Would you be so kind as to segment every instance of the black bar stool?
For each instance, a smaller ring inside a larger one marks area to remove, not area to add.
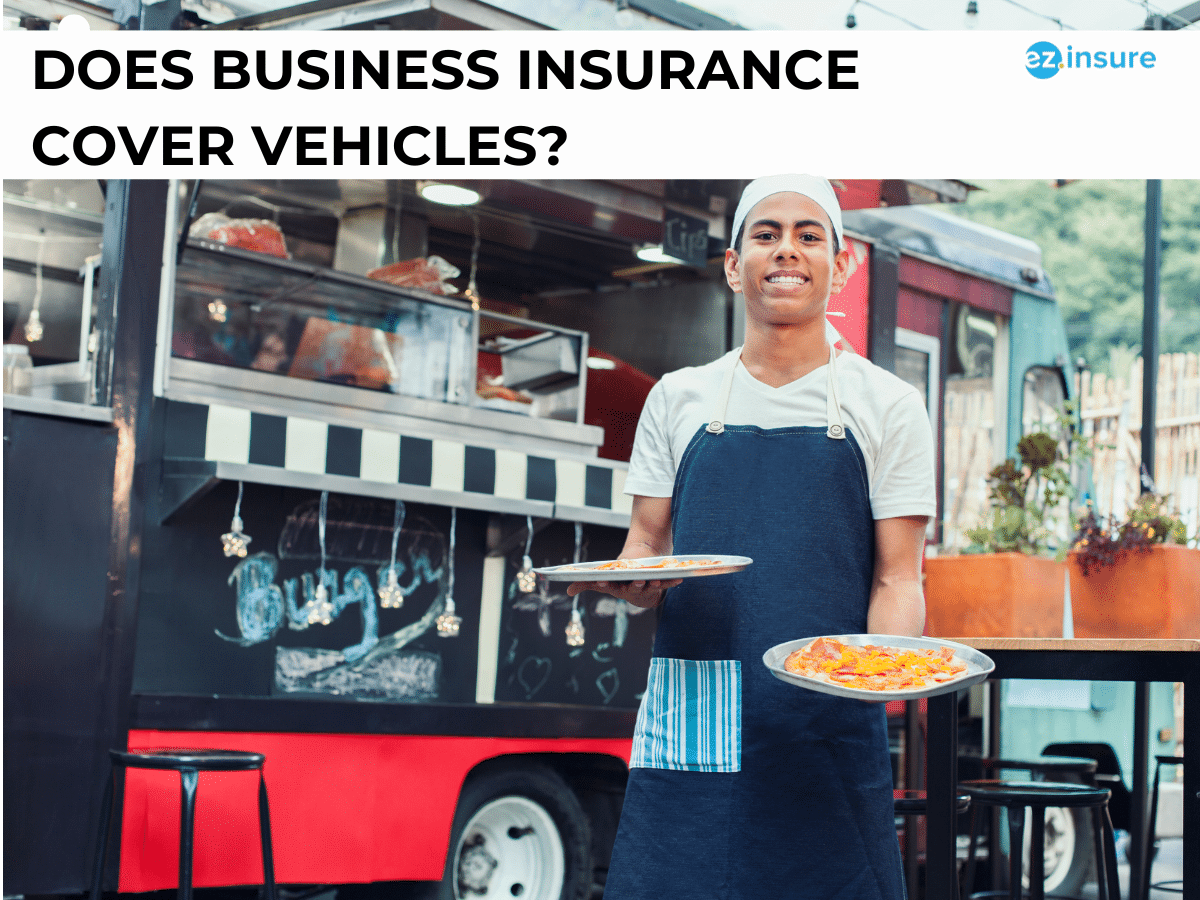
[[[100,813],[100,827],[91,894],[91,900],[98,900],[101,896],[105,860],[113,805],[114,785],[118,767],[179,771],[181,780],[181,795],[180,850],[178,896],[181,900],[192,900],[192,865],[195,799],[200,771],[259,771],[259,820],[266,900],[276,900],[267,793],[262,771],[265,756],[258,753],[212,749],[157,749],[136,752],[109,750],[113,770],[106,786]]]
[[[1084,757],[1062,756],[1042,756],[1037,758],[1015,759],[993,758],[984,758],[979,761],[983,771],[996,773],[1001,770],[1020,770],[1029,772],[1032,781],[1060,781],[1064,775],[1078,775],[1082,784],[1093,785],[1098,766],[1096,759]]]
[[[1044,900],[1044,843],[1045,811],[1046,807],[1089,808],[1093,810],[1093,826],[1100,900],[1120,900],[1120,891],[1113,828],[1106,808],[1111,793],[1106,789],[1073,784],[1040,781],[1014,782],[981,780],[960,783],[959,789],[969,795],[973,807],[1005,807],[1008,811],[1010,842],[1010,882],[1008,891],[983,891],[970,894],[968,898],[1003,897],[1018,900],[1022,899],[1022,853],[1025,825],[1025,808],[1032,810],[1030,859],[1031,863],[1029,897],[1033,900]],[[973,878],[975,850],[975,822],[973,817],[968,863],[968,889]]]
[[[894,790],[894,811],[896,815],[905,817],[906,849],[906,860],[912,847],[907,818],[923,816],[927,814],[927,795],[925,791],[917,790]],[[964,793],[958,793],[955,798],[955,814],[962,814],[968,810],[970,803],[970,796]],[[909,882],[908,888],[910,896],[916,897],[916,886],[914,877],[909,877]],[[957,895],[950,900],[957,900]]]
[[[1166,766],[1183,766],[1185,757],[1170,755],[1157,755],[1155,771],[1146,832],[1144,860],[1144,882],[1141,896],[1148,900],[1151,888],[1174,893],[1183,893],[1182,880],[1165,881],[1152,884],[1150,880],[1154,849],[1156,844],[1155,836],[1161,767]]]

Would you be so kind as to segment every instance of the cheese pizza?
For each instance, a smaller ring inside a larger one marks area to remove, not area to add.
[[[637,558],[612,560],[601,565],[589,566],[565,566],[564,569],[586,569],[590,571],[611,570],[629,570],[683,568],[694,566],[711,566],[720,565],[721,560],[700,558],[690,559],[682,559],[671,557],[666,557],[657,562],[647,562]]]
[[[791,673],[846,687],[876,691],[912,690],[932,687],[959,677],[966,673],[967,665],[956,658],[952,648],[943,646],[939,650],[898,648],[875,645],[857,646],[849,645],[832,638],[818,638],[788,656],[784,663],[784,669]]]

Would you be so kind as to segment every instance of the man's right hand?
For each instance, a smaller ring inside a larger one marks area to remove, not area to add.
[[[660,604],[664,598],[666,590],[681,583],[682,579],[657,579],[626,582],[609,582],[605,581],[593,582],[573,582],[567,588],[567,594],[572,597],[586,590],[598,591],[628,602],[640,608],[651,608]]]

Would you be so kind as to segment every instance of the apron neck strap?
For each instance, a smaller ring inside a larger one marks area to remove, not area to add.
[[[831,342],[827,378],[827,436],[833,439],[845,439],[845,431],[837,391],[836,360],[836,350]],[[729,398],[735,371],[741,359],[740,347],[724,374],[720,390],[714,402],[713,414],[706,428],[707,432],[714,435],[723,433]]]
[[[845,433],[837,390],[838,384],[836,373],[836,350],[833,343],[830,343],[830,354],[827,377],[827,436],[832,439],[845,440]]]

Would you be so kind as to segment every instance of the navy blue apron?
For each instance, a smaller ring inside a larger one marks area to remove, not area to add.
[[[892,782],[884,706],[804,690],[773,678],[762,662],[763,653],[776,643],[808,636],[865,632],[874,556],[874,530],[864,458],[853,436],[843,427],[831,352],[826,427],[763,428],[723,425],[736,358],[727,373],[709,425],[698,428],[678,467],[672,502],[674,553],[749,555],[755,563],[737,574],[687,579],[665,595],[648,683],[639,712],[628,784],[604,900],[713,900],[801,898],[816,900],[899,900],[904,897],[903,873],[894,824]]]

